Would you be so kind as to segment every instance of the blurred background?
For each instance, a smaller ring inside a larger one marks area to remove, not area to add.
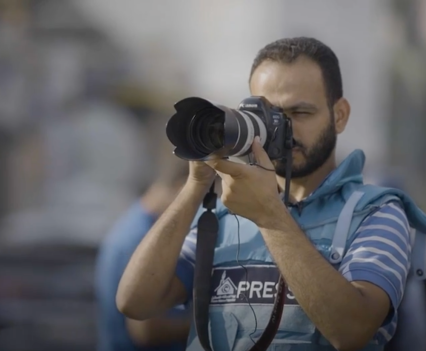
[[[426,0],[360,0],[356,1],[310,0],[229,1],[165,0],[0,0],[0,351],[95,350],[95,309],[93,291],[93,269],[97,248],[113,222],[150,184],[158,166],[157,155],[160,144],[164,143],[164,126],[173,109],[174,102],[189,95],[204,97],[235,108],[249,94],[247,81],[252,61],[259,49],[271,41],[288,36],[314,36],[330,45],[340,59],[346,96],[352,104],[352,115],[347,129],[339,140],[339,159],[361,147],[367,154],[366,178],[372,182],[384,182],[404,187],[422,207],[426,207],[426,137]]]

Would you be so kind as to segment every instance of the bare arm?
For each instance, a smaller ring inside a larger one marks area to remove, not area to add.
[[[357,350],[365,346],[373,337],[389,313],[391,305],[387,293],[379,287],[367,281],[357,281],[349,282],[324,259],[307,238],[287,211],[284,206],[278,204],[274,215],[264,222],[260,229],[267,245],[277,265],[291,289],[300,305],[313,322],[334,347],[340,350]]]
[[[358,350],[368,343],[383,324],[387,316],[394,318],[391,307],[397,309],[401,300],[409,264],[408,258],[410,250],[408,223],[404,211],[393,204],[381,216],[371,215],[368,222],[364,222],[346,254],[338,271],[317,251],[292,217],[276,192],[276,175],[265,170],[272,170],[274,166],[259,141],[257,136],[251,148],[258,167],[234,163],[227,160],[211,160],[206,162],[222,177],[223,192],[221,198],[224,205],[232,212],[249,219],[256,223],[275,262],[305,313],[334,347],[341,351]],[[383,243],[383,240],[391,245],[379,247],[377,241]],[[381,223],[384,217],[387,223]],[[362,276],[359,271],[365,271]],[[382,342],[388,339],[386,335]]]
[[[144,321],[139,321],[128,319],[127,322],[127,328],[134,343],[139,346],[145,347],[160,346],[175,343],[185,343],[188,337],[190,326],[190,314],[186,316],[174,317],[160,317],[154,318]]]
[[[191,223],[208,188],[195,182],[188,182],[173,202],[151,229],[141,242],[132,256],[121,279],[118,290],[116,300],[118,308],[122,313],[132,319],[143,320],[159,315],[175,305],[182,303],[186,300],[186,291],[183,285],[175,275],[176,266],[181,249]]]

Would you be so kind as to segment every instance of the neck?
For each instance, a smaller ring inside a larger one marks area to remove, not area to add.
[[[155,183],[150,186],[148,190],[145,192],[140,201],[142,207],[148,212],[154,215],[159,216],[164,212],[171,203],[176,196],[181,187],[167,185],[162,183]]]
[[[300,178],[292,179],[290,183],[290,197],[292,202],[297,202],[301,201],[310,195],[314,191],[315,191],[324,180],[336,167],[335,152],[333,151],[328,160],[318,169],[314,172],[308,176]],[[285,179],[281,177],[277,176],[278,185],[282,190],[285,189]]]

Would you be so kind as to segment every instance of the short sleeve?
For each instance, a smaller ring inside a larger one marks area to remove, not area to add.
[[[368,281],[382,288],[388,295],[395,310],[397,309],[402,299],[410,263],[411,246],[410,245],[410,229],[405,213],[397,202],[393,202],[384,205],[378,209],[375,213],[366,218],[357,232],[355,238],[345,256],[339,270],[348,281]]]

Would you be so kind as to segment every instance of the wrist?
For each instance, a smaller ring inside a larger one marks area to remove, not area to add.
[[[188,178],[184,186],[184,188],[195,193],[201,193],[206,194],[209,190],[213,182],[203,182],[191,179],[192,178]]]
[[[290,215],[287,209],[280,199],[276,201],[269,201],[262,212],[259,217],[255,222],[257,226],[261,229],[279,229],[285,219],[285,215]]]
[[[190,194],[193,196],[198,197],[202,200],[202,198],[206,195],[210,188],[211,184],[201,183],[197,181],[189,180],[188,179],[182,190],[182,191]]]

